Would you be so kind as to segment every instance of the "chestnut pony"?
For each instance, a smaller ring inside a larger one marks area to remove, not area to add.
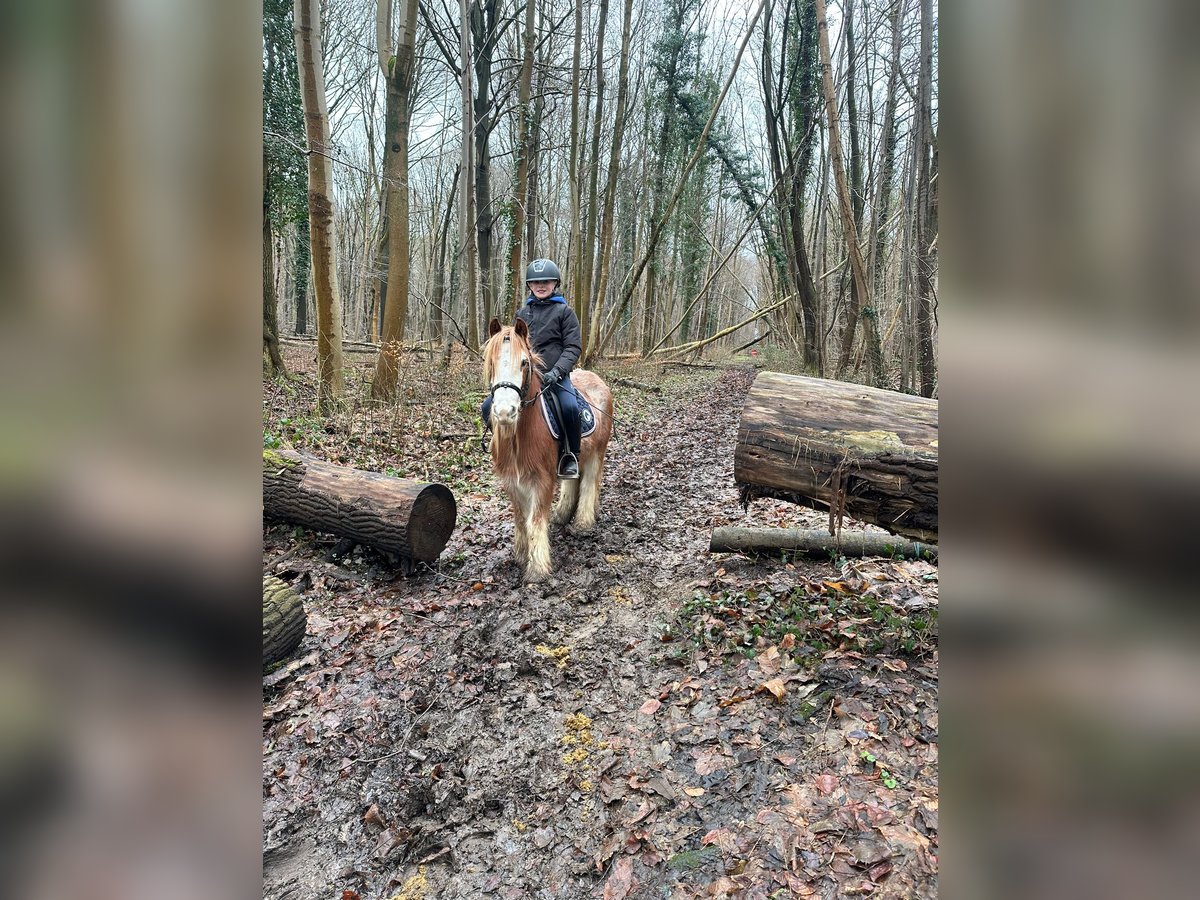
[[[492,397],[491,422],[493,431],[490,447],[494,469],[511,503],[515,520],[515,555],[523,567],[527,583],[543,580],[551,571],[548,534],[551,517],[556,524],[572,523],[577,532],[589,532],[595,525],[607,446],[611,435],[613,403],[611,391],[598,375],[578,368],[570,374],[572,385],[591,403],[597,419],[595,431],[582,439],[579,457],[580,479],[562,479],[558,503],[551,512],[557,478],[558,441],[552,436],[536,401],[542,389],[539,370],[542,360],[532,351],[526,322],[518,317],[514,326],[504,326],[494,317],[489,326],[490,337],[484,348],[484,378]]]

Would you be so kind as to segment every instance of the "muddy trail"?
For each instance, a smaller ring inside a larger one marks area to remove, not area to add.
[[[292,662],[264,678],[263,784],[264,898],[522,898],[935,896],[937,875],[937,569],[927,563],[880,560],[798,562],[709,554],[711,528],[724,524],[819,525],[821,514],[762,500],[743,513],[731,475],[737,421],[755,370],[737,366],[661,377],[661,394],[615,385],[618,430],[610,449],[598,526],[590,536],[552,530],[553,576],[527,589],[511,554],[512,524],[476,441],[466,437],[477,401],[466,373],[462,385],[437,383],[443,399],[407,408],[403,449],[392,451],[383,433],[396,422],[359,417],[319,427],[290,411],[307,403],[312,379],[302,373],[285,389],[265,387],[264,427],[268,435],[332,460],[451,483],[458,502],[458,525],[437,566],[403,578],[375,552],[283,525],[264,528],[264,569],[293,584],[309,610],[308,632]]]

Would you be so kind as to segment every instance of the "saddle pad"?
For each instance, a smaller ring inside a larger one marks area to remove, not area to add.
[[[597,422],[590,404],[581,391],[576,390],[577,399],[580,409],[580,428],[581,438],[589,435],[595,430]],[[540,407],[545,421],[553,437],[557,440],[561,439],[558,424],[544,393],[540,398]]]

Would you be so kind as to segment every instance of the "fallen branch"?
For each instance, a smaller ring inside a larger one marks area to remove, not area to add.
[[[613,383],[635,388],[641,390],[656,393],[662,392],[660,386],[639,382],[632,379],[621,377],[610,377],[609,381]]]
[[[685,344],[660,348],[653,353],[677,353],[684,354],[701,348],[763,317],[785,305],[792,299],[791,294],[776,303],[758,310],[751,316],[734,325],[720,331],[706,338]]]
[[[817,558],[827,558],[833,555],[848,557],[876,556],[893,558],[938,560],[938,546],[888,535],[843,530],[836,538],[823,529],[788,529],[753,527],[719,527],[714,529],[710,542],[709,552],[736,552],[749,554],[774,555],[785,552],[798,556]]]

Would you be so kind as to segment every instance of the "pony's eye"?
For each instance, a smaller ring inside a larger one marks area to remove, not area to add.
[[[528,359],[522,359],[521,364],[522,369],[527,369],[530,364]]]

